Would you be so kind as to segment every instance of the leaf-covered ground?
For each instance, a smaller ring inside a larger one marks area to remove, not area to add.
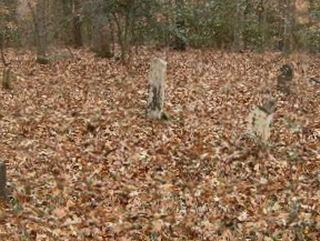
[[[190,50],[184,53],[169,51],[165,53],[142,49],[134,59],[130,73],[115,60],[100,59],[83,50],[74,51],[74,58],[55,61],[47,66],[36,65],[32,53],[9,53],[16,76],[12,90],[0,90],[0,157],[7,165],[10,196],[10,203],[1,205],[0,220],[0,240],[155,240],[267,240],[320,240],[320,85],[309,78],[319,78],[320,60],[319,56],[296,55],[283,58],[277,53],[255,54],[238,54],[215,51]],[[148,120],[145,116],[148,83],[147,79],[150,59],[156,56],[164,57],[168,62],[166,111],[170,116],[170,121],[166,122]],[[278,99],[270,142],[266,145],[261,145],[246,135],[247,117],[252,109],[270,95]],[[293,93],[289,96],[280,95],[275,89],[277,72],[281,65],[289,61],[294,64],[295,70]]]

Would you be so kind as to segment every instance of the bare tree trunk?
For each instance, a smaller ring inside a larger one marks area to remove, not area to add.
[[[127,66],[130,70],[131,65],[130,65],[132,54],[133,33],[135,29],[136,19],[136,9],[137,3],[133,0],[126,0],[122,2],[124,3],[118,5],[118,9],[111,13],[109,21],[113,21],[116,28],[116,31],[115,31],[118,43],[120,47],[120,52],[121,50],[120,56],[121,62]],[[112,24],[109,25],[112,26]]]
[[[118,14],[113,14],[113,18],[116,26],[117,28],[117,34],[118,42],[120,46],[121,52],[120,58],[122,63],[128,65],[130,60],[131,48],[131,39],[128,31],[130,23],[128,15],[122,16]]]
[[[296,28],[295,27],[295,32],[299,31],[303,29],[305,30],[309,28],[308,26],[312,26],[311,21],[310,15],[311,5],[310,5],[312,1],[304,0],[296,0],[294,4],[295,4],[295,9],[294,16]],[[296,41],[298,44],[297,48],[298,47],[301,48],[301,47],[306,50],[308,49],[307,42],[309,42],[298,38]]]
[[[238,0],[236,4],[236,15],[235,19],[234,38],[234,47],[235,51],[239,51],[243,50],[244,46],[243,35],[243,31],[244,13],[244,4],[243,0]]]
[[[113,57],[113,52],[111,48],[112,36],[112,34],[108,24],[108,20],[103,10],[103,2],[98,0],[93,7],[95,11],[94,10],[93,23],[93,39],[92,37],[93,43],[92,41],[93,47],[93,51],[100,57],[110,58]]]
[[[29,6],[31,11],[32,11],[34,20],[35,28],[35,32],[37,51],[37,62],[41,64],[46,64],[48,63],[47,52],[47,39],[46,18],[46,10],[47,0],[38,0],[36,4],[36,7],[35,14],[29,2]]]
[[[111,53],[114,57],[115,49],[115,31],[113,22],[109,19],[109,27],[110,31],[111,45],[112,45],[111,49]]]
[[[181,16],[184,4],[184,0],[175,0],[176,14],[176,32],[174,38],[174,44],[173,48],[176,50],[182,51],[186,50],[187,45],[186,41],[185,30],[185,21]]]
[[[295,19],[294,15],[295,9],[295,0],[285,0],[284,3],[284,23],[283,32],[284,52],[286,53],[290,53],[294,48],[294,39]]]
[[[11,70],[9,66],[11,64],[7,62],[5,56],[4,52],[5,38],[4,33],[0,33],[0,57],[2,62],[4,66],[2,77],[2,85],[3,89],[10,89],[11,85],[10,80],[11,82]],[[0,169],[1,167],[1,161],[0,163]],[[0,191],[0,197],[1,195],[1,189]],[[0,171],[1,173],[1,169]],[[0,178],[1,180],[1,176]]]
[[[73,4],[72,9],[73,7],[72,14],[72,21],[73,39],[74,45],[77,49],[78,48],[84,45],[83,44],[81,29],[81,23],[79,11],[80,7],[80,2],[77,0],[73,0]]]
[[[266,4],[265,0],[260,0],[258,6],[258,15],[259,27],[259,31],[261,35],[261,39],[262,37],[260,44],[260,50],[264,50],[266,46],[267,36],[266,29],[267,31],[267,12],[265,8],[266,8]]]

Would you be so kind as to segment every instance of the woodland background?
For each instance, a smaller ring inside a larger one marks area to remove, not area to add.
[[[46,55],[47,45],[64,45],[78,47],[86,45],[91,47],[94,52],[103,57],[111,57],[114,53],[115,44],[121,47],[121,58],[123,62],[129,58],[133,47],[143,45],[172,46],[179,49],[184,49],[184,44],[196,48],[214,47],[213,48],[241,50],[279,50],[289,52],[295,49],[318,52],[320,48],[319,28],[320,8],[319,0],[287,0],[283,1],[247,0],[233,1],[235,0],[196,1],[178,0],[174,1],[156,0],[112,0],[108,1],[98,0],[85,1],[73,0],[59,0],[55,1],[45,0],[33,1],[1,0],[0,30],[2,46],[37,46],[39,55]]]

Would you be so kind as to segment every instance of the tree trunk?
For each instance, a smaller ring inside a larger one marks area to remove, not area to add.
[[[287,54],[291,52],[294,48],[294,39],[295,19],[294,15],[295,9],[295,5],[294,0],[285,0],[284,3],[284,19],[283,34],[284,52]]]
[[[176,29],[174,39],[173,47],[175,50],[184,51],[186,50],[187,42],[186,44],[185,27],[185,21],[181,15],[182,15],[183,8],[184,4],[184,0],[175,0],[176,8]]]
[[[36,38],[37,52],[37,62],[41,64],[46,64],[48,63],[47,52],[47,39],[46,18],[46,9],[47,1],[45,0],[38,0],[36,4],[35,25]]]
[[[94,10],[93,21],[93,34],[92,43],[93,47],[92,48],[95,53],[100,57],[109,58],[113,57],[113,53],[111,47],[112,38],[112,34],[110,29],[107,23],[108,19],[105,16],[106,13],[104,13],[103,8],[103,2],[99,1],[97,1],[93,7],[95,11]]]
[[[79,11],[80,7],[80,2],[77,0],[73,0],[73,6],[72,19],[72,23],[73,41],[74,45],[77,49],[78,48],[84,45],[83,44],[81,29],[81,23]]]
[[[147,108],[147,113],[148,117],[155,119],[162,119],[166,116],[165,115],[163,111],[164,101],[165,83],[167,64],[167,62],[159,58],[155,58],[151,63],[151,67],[149,77],[149,96]]]
[[[235,51],[239,52],[239,51],[243,50],[244,46],[243,35],[243,31],[244,13],[244,3],[242,0],[238,0],[236,4],[236,12],[234,34],[234,47]]]
[[[260,50],[264,50],[266,46],[267,36],[267,15],[266,4],[265,0],[260,0],[258,6],[258,15],[259,27],[259,31],[261,35],[262,40],[261,38],[260,47],[259,45]]]

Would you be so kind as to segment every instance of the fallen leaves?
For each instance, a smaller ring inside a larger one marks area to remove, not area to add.
[[[52,212],[53,215],[60,219],[64,218],[67,214],[67,210],[64,208],[59,207],[59,208],[54,209]]]
[[[292,97],[281,96],[275,91],[277,70],[284,60],[279,59],[278,54],[239,54],[210,51],[189,50],[185,53],[167,52],[168,70],[165,110],[172,116],[171,122],[150,121],[145,115],[148,86],[147,76],[150,59],[158,54],[142,48],[140,54],[133,61],[135,72],[130,74],[115,61],[100,59],[83,50],[74,51],[74,59],[58,60],[46,66],[35,65],[31,53],[20,54],[11,51],[13,70],[18,77],[10,91],[0,90],[1,102],[0,135],[1,158],[8,165],[8,179],[12,188],[10,204],[1,208],[0,231],[1,240],[206,240],[264,240],[319,239],[320,208],[319,179],[320,175],[319,122],[320,117],[318,87],[308,83],[306,73],[316,77],[320,62],[313,56],[309,56],[304,64],[304,77],[298,73],[295,78],[296,86]],[[246,119],[251,109],[263,101],[265,92],[276,96],[278,100],[268,143],[264,149],[248,138],[242,138],[247,128]]]

